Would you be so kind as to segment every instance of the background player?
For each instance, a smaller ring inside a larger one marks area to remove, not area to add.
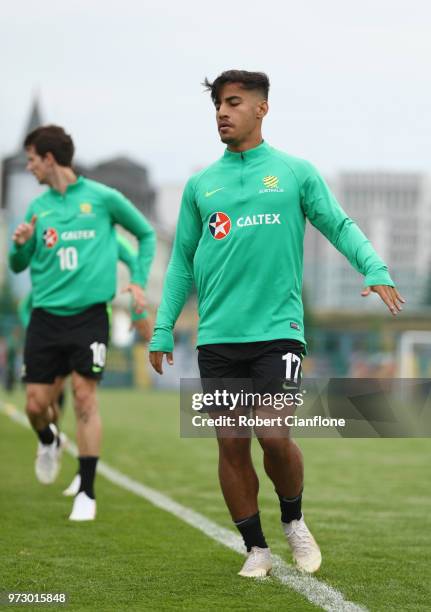
[[[114,225],[120,224],[138,239],[138,267],[127,288],[133,296],[136,310],[142,311],[144,307],[143,293],[155,247],[155,233],[144,217],[120,192],[101,184],[76,175],[72,167],[74,147],[71,137],[60,126],[44,126],[36,129],[27,136],[24,143],[28,161],[27,168],[41,184],[47,185],[49,189],[30,203],[24,222],[18,226],[13,235],[13,245],[10,255],[10,266],[14,272],[19,272],[30,266],[33,292],[33,312],[27,332],[24,359],[26,390],[26,410],[31,424],[39,439],[35,468],[38,479],[45,483],[53,482],[58,474],[61,448],[57,429],[49,420],[58,365],[66,360],[70,364],[76,416],[81,480],[80,490],[75,498],[70,520],[94,520],[96,513],[94,479],[101,441],[101,422],[98,410],[96,388],[104,369],[109,332],[106,304],[115,296],[116,286],[117,243]]]
[[[59,418],[63,412],[65,404],[65,382],[71,371],[69,363],[66,361],[63,363],[59,364],[57,375],[54,383],[53,396],[53,400],[50,407],[51,413],[51,418],[50,423],[54,424],[59,431]],[[118,260],[124,263],[128,269],[131,277],[136,273],[139,267],[139,262],[136,251],[131,243],[124,236],[117,233],[116,235],[118,250]],[[147,310],[137,313],[131,302],[130,311],[132,325],[136,330],[142,341],[149,342],[151,338],[152,328],[148,318]],[[21,325],[25,330],[28,326],[30,321],[33,308],[33,295],[31,291],[20,302],[18,306],[18,312]],[[79,491],[81,483],[80,466],[78,465],[77,473],[71,483],[63,493],[66,496],[75,496]],[[111,309],[108,305],[108,314]]]
[[[198,334],[199,366],[202,379],[244,378],[255,379],[293,379],[298,371],[289,370],[288,364],[298,367],[305,348],[302,299],[303,243],[306,217],[318,228],[365,278],[365,285],[377,293],[394,315],[400,310],[403,300],[396,290],[385,266],[357,226],[344,212],[315,168],[307,162],[274,149],[262,139],[262,121],[268,111],[269,80],[265,74],[232,70],[223,73],[212,83],[205,81],[215,106],[218,133],[227,147],[222,158],[192,177],[184,190],[174,246],[164,285],[163,295],[150,348],[150,361],[157,372],[162,373],[163,354],[173,364],[173,329],[194,281],[197,289],[200,321]],[[243,537],[249,555],[240,573],[244,576],[264,576],[271,570],[271,556],[261,526],[258,505],[258,480],[251,459],[249,438],[224,438],[218,434],[220,484],[231,516]],[[315,572],[321,564],[320,550],[304,521],[301,506],[303,483],[303,462],[300,450],[291,438],[259,438],[263,450],[265,471],[273,483],[280,502],[282,527],[299,569]]]

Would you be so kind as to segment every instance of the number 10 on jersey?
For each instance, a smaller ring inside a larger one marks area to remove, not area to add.
[[[58,250],[56,254],[59,258],[60,262],[60,268],[63,272],[63,270],[73,270],[77,268],[78,262],[78,253],[75,247],[69,246],[71,247],[63,247]]]

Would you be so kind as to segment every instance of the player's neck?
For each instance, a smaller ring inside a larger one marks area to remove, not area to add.
[[[77,177],[75,173],[71,167],[56,166],[53,170],[48,182],[50,187],[56,191],[60,193],[64,194],[68,186],[77,182]]]
[[[255,148],[261,144],[262,144],[263,140],[262,134],[260,130],[258,132],[248,135],[245,139],[240,142],[234,143],[230,143],[227,147],[229,151],[240,153]]]

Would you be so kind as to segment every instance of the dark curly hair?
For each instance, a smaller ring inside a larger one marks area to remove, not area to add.
[[[239,83],[245,90],[256,90],[261,92],[265,99],[268,99],[268,96],[270,84],[268,76],[262,72],[251,72],[243,70],[228,70],[220,74],[212,83],[206,77],[202,84],[206,88],[205,90],[210,92],[212,100],[214,104],[218,101],[221,88],[228,83]]]

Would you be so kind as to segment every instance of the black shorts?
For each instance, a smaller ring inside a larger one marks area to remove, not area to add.
[[[28,383],[52,384],[57,376],[65,376],[71,372],[75,371],[85,377],[99,380],[102,376],[105,364],[109,333],[109,323],[106,304],[97,304],[76,315],[62,316],[52,314],[40,308],[33,309],[31,319],[27,330],[24,354],[24,368],[23,380]]]
[[[256,393],[284,393],[289,390],[300,388],[302,369],[302,360],[304,352],[304,346],[300,341],[285,339],[247,343],[217,344],[202,345],[198,347],[198,363],[204,391],[210,393],[212,389],[220,387],[220,380],[227,389],[237,392],[241,389]]]

